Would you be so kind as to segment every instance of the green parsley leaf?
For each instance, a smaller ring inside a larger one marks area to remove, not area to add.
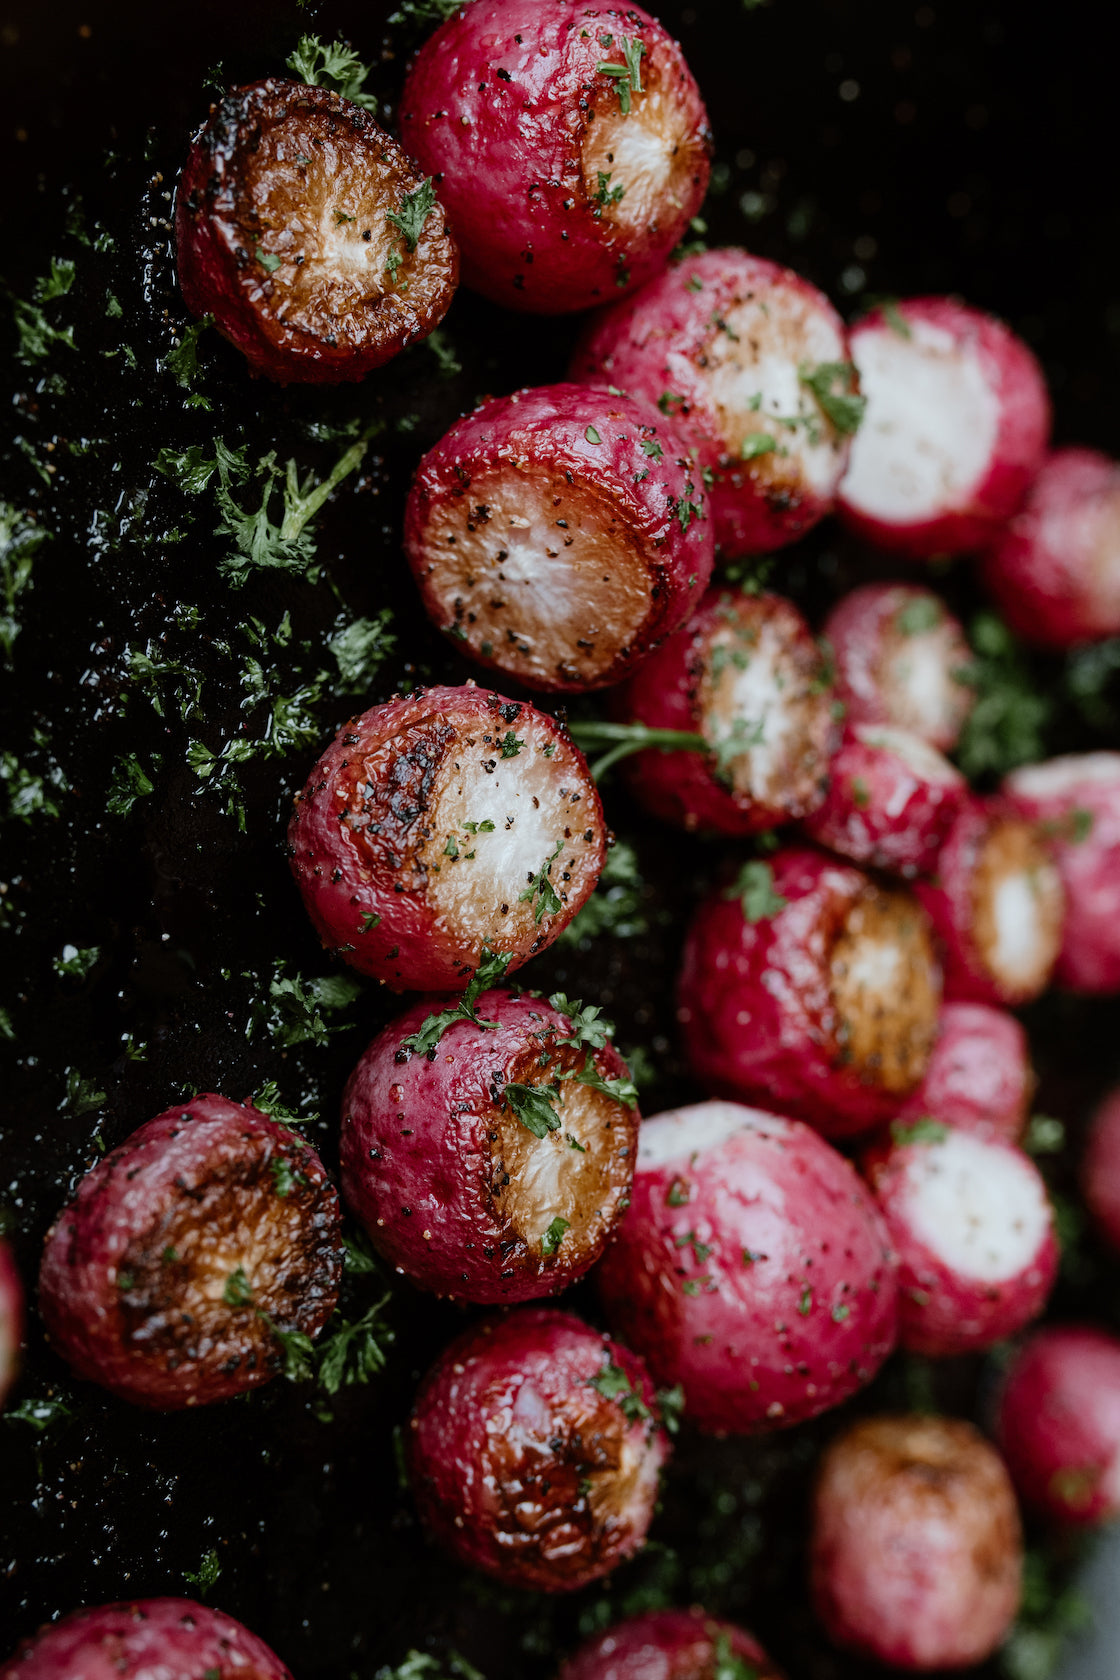
[[[61,1419],[73,1415],[70,1408],[60,1401],[49,1399],[26,1399],[16,1406],[7,1408],[3,1414],[5,1422],[15,1422],[27,1424],[35,1433],[40,1434]]]
[[[52,965],[56,974],[61,976],[82,979],[86,977],[101,956],[101,949],[98,945],[80,949],[70,943],[63,947],[61,954],[52,959]]]
[[[207,315],[179,330],[179,342],[162,357],[160,367],[172,375],[181,387],[188,389],[199,371],[197,347],[199,338],[204,331],[213,324],[213,316]]]
[[[589,1379],[587,1385],[593,1387],[606,1399],[617,1400],[624,1415],[630,1423],[650,1419],[651,1413],[639,1394],[635,1392],[625,1371],[608,1360],[596,1375]]]
[[[65,295],[71,288],[76,273],[73,260],[52,258],[49,275],[40,277],[35,283],[32,300],[12,298],[13,313],[18,336],[17,357],[27,367],[48,358],[57,346],[76,350],[72,326],[61,329],[55,327],[46,317],[43,306]]]
[[[743,864],[734,883],[724,891],[724,898],[740,900],[745,919],[752,925],[774,916],[786,907],[788,901],[775,891],[772,866],[763,859],[751,859]]]
[[[945,614],[942,604],[935,595],[920,594],[914,597],[897,612],[894,618],[894,626],[903,635],[908,637],[934,630],[943,622]]]
[[[845,1303],[837,1303],[832,1307],[830,1315],[832,1321],[837,1324],[845,1322],[850,1316],[850,1306]]]
[[[506,1083],[503,1092],[503,1104],[511,1109],[520,1123],[536,1138],[543,1139],[549,1132],[560,1130],[561,1120],[555,1105],[559,1092],[557,1084],[531,1085],[516,1083]]]
[[[759,1671],[756,1666],[744,1660],[733,1652],[729,1635],[722,1631],[717,1634],[714,1644],[714,1662],[712,1670],[712,1680],[759,1680]],[[758,4],[761,0],[751,0],[752,5]]]
[[[556,915],[562,911],[562,902],[551,881],[552,866],[563,850],[564,842],[561,838],[552,854],[546,858],[537,872],[529,876],[530,884],[519,896],[519,902],[532,902],[538,899],[534,911],[534,921],[539,925],[545,914]]]
[[[71,1067],[66,1070],[66,1094],[59,1108],[78,1116],[99,1109],[106,1103],[107,1097],[105,1092],[97,1089],[95,1081],[83,1077],[76,1068]]]
[[[398,229],[403,237],[409,253],[414,252],[427,220],[437,201],[432,181],[429,177],[413,192],[404,196],[399,211],[386,212],[386,220]]]
[[[585,440],[594,445],[599,445],[602,441],[600,434],[595,427],[589,425],[585,431]]]
[[[859,429],[866,407],[866,398],[856,393],[858,373],[853,363],[847,362],[823,362],[814,367],[807,363],[799,364],[798,375],[800,382],[811,391],[822,412],[836,431],[842,435],[852,435]]]
[[[939,1143],[949,1136],[949,1127],[929,1116],[924,1116],[912,1122],[896,1120],[891,1123],[890,1130],[893,1142],[901,1146],[917,1143]]]
[[[426,29],[445,21],[460,10],[464,0],[403,0],[403,4],[387,18],[387,23],[391,26],[407,25]],[[387,1680],[380,1672],[375,1680]],[[400,1680],[412,1680],[401,1674]],[[388,1679],[395,1680],[395,1676]]]
[[[655,462],[659,462],[663,459],[664,453],[661,443],[656,439],[645,439],[640,442],[640,449],[647,457]]]
[[[887,300],[881,304],[881,312],[884,319],[893,332],[898,336],[906,340],[912,340],[913,334],[909,324],[901,313],[896,302],[891,300]]]
[[[325,1046],[333,1034],[352,1029],[354,1022],[328,1023],[327,1016],[345,1009],[361,995],[362,984],[351,976],[333,975],[309,980],[286,974],[286,963],[281,959],[267,988],[261,988],[252,1007],[246,1030],[246,1035],[253,1038],[263,1027],[275,1043],[287,1049],[306,1042],[319,1047]]]
[[[258,263],[269,273],[275,273],[281,265],[283,260],[279,254],[265,251],[262,246],[258,245],[255,248],[255,253]]]
[[[774,451],[779,447],[776,439],[768,434],[760,432],[753,432],[746,435],[743,439],[740,446],[740,459],[749,460]]]
[[[286,1199],[297,1185],[307,1183],[305,1175],[295,1169],[289,1159],[283,1156],[275,1156],[270,1160],[269,1165],[276,1193],[281,1199]]]
[[[0,501],[0,606],[0,643],[6,660],[11,660],[14,644],[21,628],[16,615],[16,606],[21,596],[31,588],[34,557],[42,543],[49,540],[50,533],[41,528],[31,516],[22,514],[8,502]]]
[[[333,1322],[317,1351],[319,1361],[318,1380],[328,1394],[335,1395],[341,1387],[367,1383],[371,1377],[384,1369],[387,1361],[386,1348],[395,1338],[383,1321],[383,1310],[390,1299],[387,1293],[371,1305],[361,1317],[354,1321],[339,1319],[337,1325]]]
[[[106,801],[106,810],[109,815],[124,817],[129,815],[138,801],[154,792],[154,782],[135,755],[126,755],[116,760]],[[162,762],[158,754],[152,756],[153,771],[158,771]]]
[[[443,1660],[412,1649],[401,1664],[393,1668],[381,1667],[376,1672],[373,1680],[484,1680],[483,1676],[464,1658],[452,1651]],[[462,0],[452,0],[456,7]],[[428,5],[432,4],[434,0],[427,0]],[[413,9],[406,5],[405,10]]]
[[[641,908],[645,890],[633,846],[619,840],[608,853],[604,867],[595,890],[577,916],[562,931],[557,942],[558,946],[582,947],[589,941],[603,934],[625,939],[646,932],[650,923]]]
[[[641,77],[641,58],[646,50],[644,43],[638,39],[619,36],[618,43],[623,53],[625,62],[621,64],[602,62],[596,63],[596,71],[614,78],[622,115],[629,115],[632,108],[632,94],[644,92]]]
[[[603,1016],[600,1006],[585,1006],[578,1000],[570,1002],[564,993],[557,992],[551,995],[548,1000],[552,1007],[569,1020],[570,1036],[557,1038],[557,1044],[579,1047],[587,1045],[594,1049],[602,1049],[613,1038],[614,1030],[613,1024]]]
[[[667,500],[670,515],[676,518],[682,532],[687,532],[692,522],[703,520],[703,498],[696,490],[692,482],[688,481],[681,497],[675,498],[670,495]]]
[[[683,1386],[679,1383],[671,1388],[658,1390],[656,1397],[658,1409],[662,1424],[671,1437],[679,1433],[680,1425],[685,1412],[685,1398]]]
[[[970,666],[953,674],[961,682],[976,689],[976,697],[956,750],[957,761],[968,779],[975,780],[987,774],[1000,776],[1022,764],[1040,761],[1048,757],[1044,733],[1053,713],[1053,700],[1030,666],[1020,645],[1007,627],[994,613],[980,612],[971,621],[968,632],[975,656]]]
[[[243,1268],[239,1265],[227,1277],[223,1288],[222,1297],[223,1303],[232,1307],[241,1307],[251,1303],[253,1292],[252,1286]]]
[[[524,740],[517,737],[511,728],[499,742],[501,758],[506,759],[519,755],[525,744]]]
[[[336,633],[327,644],[336,664],[339,675],[335,690],[341,695],[355,695],[368,693],[384,660],[394,652],[397,638],[389,629],[393,616],[390,608],[382,608],[375,618],[358,618]]]
[[[1066,1141],[1066,1129],[1063,1121],[1041,1114],[1031,1115],[1023,1140],[1022,1146],[1025,1151],[1033,1156],[1058,1154],[1064,1149]]]
[[[211,1549],[203,1558],[196,1573],[184,1572],[184,1579],[196,1587],[200,1597],[204,1599],[208,1591],[217,1581],[221,1574],[221,1565],[216,1550]]]
[[[541,1251],[543,1255],[550,1256],[556,1253],[560,1246],[565,1233],[570,1229],[570,1222],[557,1215],[552,1221],[541,1239]]]
[[[484,1020],[478,1016],[475,1005],[481,993],[498,983],[504,976],[512,959],[512,953],[493,953],[483,947],[483,960],[473,976],[459,1002],[445,1010],[428,1016],[417,1033],[409,1035],[403,1040],[400,1048],[422,1054],[428,1054],[433,1051],[448,1028],[458,1020],[469,1020],[482,1031],[497,1028],[498,1022]]]
[[[609,1079],[604,1079],[595,1065],[593,1054],[589,1051],[582,1069],[562,1076],[601,1092],[632,1109],[636,1107],[638,1098],[638,1090],[632,1079],[628,1076]]]
[[[806,1317],[811,1313],[813,1302],[813,1293],[811,1287],[807,1284],[803,1286],[797,1309],[800,1316]]]
[[[686,1181],[676,1177],[671,1183],[666,1195],[666,1202],[668,1206],[677,1207],[688,1205],[690,1198],[690,1188]]]
[[[317,36],[304,35],[286,62],[296,78],[310,85],[325,87],[371,113],[376,113],[378,103],[375,95],[362,91],[370,71],[348,44],[340,40],[325,46]]]

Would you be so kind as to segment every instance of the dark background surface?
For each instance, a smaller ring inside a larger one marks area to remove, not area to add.
[[[369,60],[388,123],[414,32],[383,27],[389,4],[86,6],[43,1],[0,9],[0,277],[21,297],[56,255],[77,262],[73,290],[51,308],[79,345],[31,369],[14,364],[1,493],[46,528],[5,688],[4,746],[45,783],[57,809],[3,824],[8,950],[0,983],[16,1036],[2,1090],[0,1194],[25,1279],[32,1279],[45,1229],[102,1143],[110,1147],[186,1091],[213,1088],[240,1099],[273,1078],[332,1162],[340,1088],[362,1045],[394,1007],[372,987],[333,1024],[354,1023],[326,1046],[284,1047],[266,1025],[245,1030],[278,961],[307,978],[329,972],[287,876],[281,841],[291,791],[350,706],[380,701],[401,681],[462,680],[469,672],[422,621],[398,552],[401,502],[418,455],[479,395],[561,377],[574,324],[514,319],[461,293],[445,326],[460,372],[447,375],[422,345],[359,388],[313,394],[250,382],[238,356],[209,333],[199,343],[210,412],[191,407],[160,363],[183,323],[165,226],[176,170],[215,85],[278,72],[303,29],[346,34]],[[800,1555],[805,1487],[817,1451],[839,1420],[759,1443],[681,1441],[650,1551],[601,1589],[555,1605],[470,1579],[424,1544],[397,1480],[392,1441],[420,1373],[464,1316],[396,1284],[391,1313],[397,1336],[384,1377],[340,1396],[323,1422],[322,1397],[279,1381],[252,1397],[196,1415],[151,1418],[68,1378],[32,1319],[24,1374],[10,1404],[56,1398],[69,1409],[40,1434],[19,1419],[0,1424],[0,1647],[81,1603],[196,1590],[184,1579],[214,1549],[222,1570],[208,1600],[247,1621],[307,1680],[368,1676],[410,1648],[459,1649],[493,1680],[549,1674],[579,1631],[648,1601],[697,1599],[752,1624],[792,1677],[866,1673],[826,1649],[804,1605]],[[854,314],[868,296],[950,289],[1005,316],[1042,357],[1054,393],[1057,437],[1120,452],[1120,341],[1113,69],[1100,37],[1101,7],[1077,0],[1032,22],[1020,6],[781,0],[748,12],[735,0],[659,10],[679,36],[708,100],[718,147],[710,236],[792,264]],[[151,469],[158,448],[225,438],[326,473],[342,445],[315,440],[314,426],[377,419],[384,429],[317,524],[323,583],[276,576],[235,592],[217,578],[210,501],[187,502]],[[683,916],[720,852],[642,821],[616,785],[606,788],[607,814],[642,864],[645,932],[558,949],[526,970],[527,982],[603,1003],[656,1070],[645,1112],[696,1095],[674,1051],[670,989]],[[272,694],[292,694],[332,663],[323,643],[339,624],[392,607],[398,650],[356,702],[326,683],[302,751],[244,767],[245,834],[186,763],[187,745],[261,736],[268,705],[242,708],[245,659],[261,658]],[[1029,1012],[1043,1108],[1076,1128],[1120,1061],[1114,1003],[1054,999]],[[775,577],[816,619],[838,591],[883,568],[826,527],[781,559]],[[910,1404],[934,1387],[945,1406],[980,1414],[991,1366],[894,1361],[861,1405]],[[1068,703],[1061,661],[1038,661],[1036,686],[1056,699],[1048,746],[1116,744],[1115,714],[1102,706],[1091,723]],[[1077,1241],[1055,1307],[1116,1321],[1108,1263]],[[168,678],[162,719],[128,665],[129,649],[151,649],[202,678],[202,699],[187,717]],[[105,797],[121,755],[136,753],[156,785],[127,818],[107,815]],[[241,627],[253,614],[271,630],[289,610],[295,634],[286,648],[255,649]],[[59,977],[52,965],[66,944],[101,949],[86,979]],[[943,580],[955,605],[975,605],[967,565]],[[1067,1188],[1075,1142],[1051,1169]],[[350,1305],[361,1309],[374,1285],[356,1279]],[[586,1288],[571,1303],[594,1314]]]

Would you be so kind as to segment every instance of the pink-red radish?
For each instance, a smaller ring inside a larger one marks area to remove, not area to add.
[[[1034,1332],[1017,1352],[1003,1379],[997,1413],[995,1434],[1019,1496],[1035,1510],[1057,1521],[1082,1526],[1100,1524],[1120,1514],[1120,1340],[1088,1326],[1054,1325]]]
[[[823,634],[835,660],[835,683],[850,725],[890,726],[916,734],[944,753],[953,750],[975,701],[975,690],[967,680],[974,658],[961,626],[931,590],[904,584],[868,584],[848,593],[829,614]]]
[[[287,1668],[265,1643],[232,1617],[192,1600],[156,1597],[78,1610],[45,1627],[24,1643],[0,1670],[0,1680],[204,1680],[292,1680]]]
[[[956,1127],[1017,1143],[1026,1125],[1029,1105],[1036,1083],[1030,1059],[1026,1033],[1017,1018],[1005,1011],[985,1004],[946,1002],[940,1012],[936,1041],[924,1080],[899,1110],[897,1118],[905,1124],[931,1116]]]
[[[959,771],[919,736],[888,727],[856,724],[847,734],[831,763],[828,790],[824,803],[803,819],[802,827],[814,842],[851,860],[909,878],[934,872],[940,848],[967,794],[967,783]]]
[[[22,1284],[7,1242],[0,1235],[0,1409],[17,1373],[20,1349],[23,1333],[24,1309]]]
[[[558,1680],[779,1680],[779,1675],[754,1637],[739,1626],[714,1618],[698,1607],[652,1611],[621,1622],[589,1640],[564,1664]]]
[[[1081,1170],[1081,1185],[1084,1198],[1100,1233],[1113,1249],[1120,1251],[1120,1088],[1114,1088],[1105,1097],[1096,1110],[1089,1129]]]

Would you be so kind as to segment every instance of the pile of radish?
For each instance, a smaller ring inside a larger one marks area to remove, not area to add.
[[[670,258],[707,189],[710,134],[700,93],[676,44],[643,10],[562,0],[469,0],[422,45],[403,85],[399,142],[339,94],[273,78],[227,93],[195,140],[177,192],[178,265],[184,297],[273,381],[356,381],[437,325],[463,282],[511,309],[555,314],[604,305],[583,330],[565,382],[487,398],[422,457],[408,499],[403,548],[428,616],[480,673],[515,685],[515,698],[469,682],[398,694],[347,721],[307,776],[288,829],[291,868],[318,937],[339,960],[395,992],[420,992],[358,1058],[341,1103],[341,1198],[385,1263],[421,1291],[510,1313],[474,1318],[423,1379],[402,1438],[418,1513],[435,1544],[508,1585],[562,1594],[602,1577],[644,1545],[670,1447],[665,1390],[683,1398],[686,1428],[737,1436],[795,1427],[857,1394],[898,1347],[941,1359],[1017,1341],[994,1407],[996,1449],[960,1419],[878,1414],[848,1425],[825,1453],[814,1495],[806,1589],[829,1639],[870,1659],[920,1671],[973,1665],[1001,1644],[1021,1601],[1022,1537],[1015,1495],[1054,1522],[1087,1526],[1120,1512],[1120,1343],[1092,1325],[1027,1329],[1046,1307],[1060,1258],[1047,1184],[1022,1144],[1034,1081],[1019,1008],[1055,985],[1082,995],[1120,993],[1120,753],[1071,756],[1014,770],[997,791],[974,789],[951,759],[974,701],[964,629],[907,564],[966,554],[1016,631],[1061,649],[1120,632],[1120,467],[1085,448],[1048,453],[1051,405],[1035,357],[999,320],[944,297],[876,308],[850,331],[827,298],[797,274],[738,248]],[[314,1148],[256,1107],[202,1095],[149,1121],[87,1174],[46,1238],[37,1306],[53,1347],[77,1374],[135,1405],[164,1410],[228,1400],[278,1375],[286,1337],[313,1343],[337,1306],[343,1257],[339,1195]],[[648,819],[727,841],[722,870],[694,911],[681,952],[676,1013],[698,1100],[641,1120],[629,1071],[596,1004],[519,989],[511,976],[558,937],[593,894],[613,837],[578,734],[542,705],[603,689],[616,737],[635,745],[624,778]],[[29,1642],[0,1679],[286,1676],[282,1663],[239,1624],[196,1604],[153,1599],[76,1613]],[[753,1634],[684,1605],[630,1618],[571,1655],[563,1680],[775,1675]],[[785,594],[742,585],[712,567],[790,545],[829,514],[899,561],[900,580],[857,587],[816,627]],[[1084,1167],[1084,1200],[1120,1250],[1120,1094],[1099,1112]],[[0,1239],[0,1400],[16,1377],[23,1290]],[[591,1273],[608,1332],[540,1304]]]

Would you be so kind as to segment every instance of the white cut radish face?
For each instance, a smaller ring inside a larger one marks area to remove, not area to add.
[[[1064,558],[1075,572],[1076,588],[1092,602],[1091,614],[1108,632],[1120,617],[1120,473],[1115,473],[1107,488],[1101,488],[1074,504],[1066,500],[1048,510],[1044,508],[1039,531],[1041,545],[1055,555]]]
[[[885,323],[854,332],[851,345],[867,407],[854,443],[841,494],[849,505],[864,516],[898,524],[918,523],[966,506],[971,493],[988,473],[996,445],[1000,416],[999,400],[977,355],[944,329],[919,319],[910,319],[907,337]]]
[[[905,1170],[905,1213],[912,1234],[953,1273],[980,1283],[1007,1282],[1025,1272],[1037,1258],[1051,1227],[1051,1211],[1041,1178],[1029,1160],[1017,1152],[992,1145],[971,1134],[952,1130],[943,1140],[914,1148]]]
[[[1012,994],[1028,994],[1043,990],[1060,950],[1065,899],[1058,871],[1031,824],[1013,818],[992,823],[980,848],[970,887],[974,937],[983,962],[998,985]]]
[[[883,1090],[903,1095],[915,1089],[924,1075],[935,1040],[940,999],[940,975],[928,920],[909,894],[882,890],[869,885],[851,907],[833,944],[830,963],[831,993],[837,1016],[836,1042],[843,1061],[865,1080]]]
[[[646,236],[659,225],[670,223],[692,196],[693,182],[707,155],[704,141],[696,131],[694,111],[683,104],[673,80],[666,85],[656,67],[642,58],[643,92],[632,91],[629,114],[624,114],[616,90],[605,91],[595,102],[582,140],[581,160],[584,191],[603,221],[628,236]]]
[[[905,730],[871,725],[861,725],[854,728],[853,733],[860,742],[870,747],[890,754],[904,763],[921,782],[934,785],[955,786],[962,784],[964,780],[959,771],[941,754],[918,735]],[[904,787],[900,791],[900,800],[904,802],[909,791]],[[891,816],[898,815],[902,808],[901,802],[897,812],[888,807],[887,814]]]
[[[1083,755],[1067,755],[1016,770],[1009,775],[1006,785],[1012,793],[1030,800],[1048,801],[1076,795],[1082,787],[1114,788],[1120,796],[1120,753],[1097,752]]]
[[[719,1148],[731,1138],[746,1130],[764,1128],[768,1135],[783,1137],[790,1127],[785,1120],[735,1103],[712,1101],[657,1115],[642,1122],[638,1142],[638,1171],[654,1171],[672,1163],[689,1160]]]
[[[875,674],[893,721],[900,727],[937,740],[955,740],[974,703],[975,690],[963,679],[973,663],[973,656],[957,625],[931,596],[929,613],[918,614],[915,607],[927,605],[924,600],[908,603],[885,632]],[[928,617],[934,620],[922,629],[906,629],[906,623],[925,623]]]

